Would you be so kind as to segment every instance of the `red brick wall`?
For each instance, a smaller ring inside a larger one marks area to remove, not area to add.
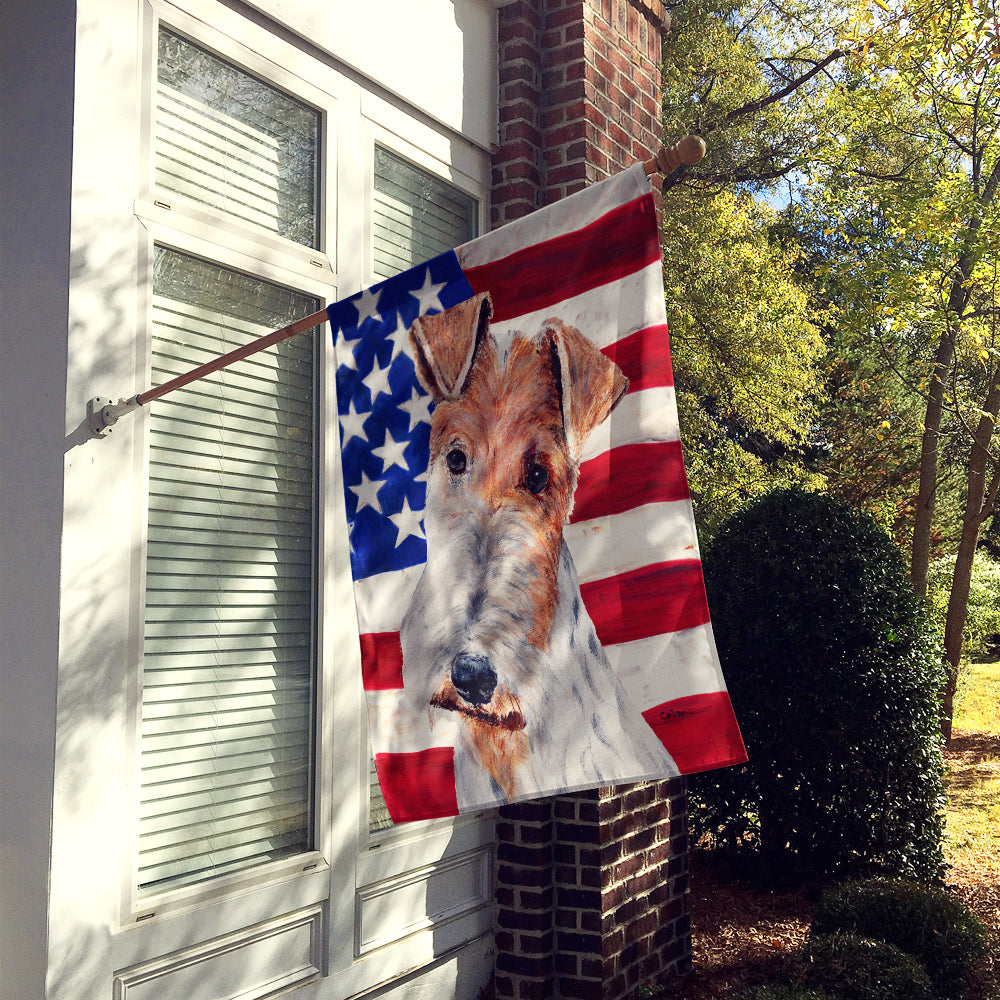
[[[628,997],[642,984],[664,981],[688,971],[691,958],[687,858],[686,786],[683,778],[599,789],[503,808],[497,823],[497,869],[495,891],[495,986],[497,998],[612,1000]]]
[[[661,0],[515,0],[499,10],[499,73],[500,95],[498,147],[493,159],[493,226],[503,224],[651,156],[659,144],[660,56],[663,27],[669,20]]]
[[[686,782],[678,779],[601,789],[502,808],[497,824],[497,861],[495,890],[496,996],[513,1000],[564,998],[616,1000],[632,995],[638,986],[680,974],[690,967],[690,927],[687,909],[687,831]],[[499,9],[499,137],[493,161],[492,225],[514,220],[652,155],[659,144],[659,67],[662,35],[668,18],[660,0],[515,0]]]

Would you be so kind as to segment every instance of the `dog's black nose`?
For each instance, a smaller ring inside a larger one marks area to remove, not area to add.
[[[481,655],[464,653],[458,655],[453,662],[451,672],[452,683],[462,698],[473,705],[485,704],[491,699],[497,683],[497,674],[489,660]]]

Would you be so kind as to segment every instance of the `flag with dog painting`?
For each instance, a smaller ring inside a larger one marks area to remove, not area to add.
[[[746,758],[713,641],[676,416],[654,204],[648,180],[638,166],[339,302],[328,308],[335,344],[343,481],[360,638],[360,657],[376,771],[393,822],[432,818],[583,788],[691,773],[741,762]]]

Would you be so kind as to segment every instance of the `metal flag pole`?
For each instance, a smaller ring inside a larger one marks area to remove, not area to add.
[[[271,333],[262,336],[211,361],[201,365],[156,387],[148,389],[127,399],[112,400],[97,395],[87,402],[88,425],[94,437],[106,437],[120,417],[179,388],[319,325],[326,321],[328,311],[324,308]],[[697,164],[705,154],[706,144],[700,136],[689,135],[670,147],[661,146],[654,157],[643,162],[643,170],[648,176],[657,173],[667,175],[682,166]]]

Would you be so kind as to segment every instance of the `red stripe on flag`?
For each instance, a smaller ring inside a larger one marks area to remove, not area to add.
[[[685,472],[680,441],[671,441],[632,444],[611,449],[581,464],[570,522],[574,523],[624,512],[646,504],[689,499],[690,495]]]
[[[705,624],[710,620],[700,560],[677,560],[648,565],[626,573],[581,584],[581,595],[602,644],[606,646],[648,638]]]
[[[406,753],[376,753],[375,764],[381,789],[391,818],[396,823],[458,815],[454,767],[454,749],[450,747],[436,747],[421,751]]]
[[[595,287],[617,281],[659,260],[660,252],[653,199],[650,193],[613,209],[582,229],[543,241],[486,264],[462,269],[474,292],[489,291],[493,302],[493,321],[500,321],[543,309]]]
[[[617,365],[629,379],[629,393],[646,389],[673,386],[673,378],[667,324],[660,324],[640,330],[603,349],[602,353]]]
[[[683,775],[741,763],[748,759],[727,691],[711,693],[695,695],[674,700],[643,712],[643,716],[671,755]]]
[[[363,687],[365,691],[389,690],[403,688],[402,669],[402,651],[398,632],[360,634]]]

